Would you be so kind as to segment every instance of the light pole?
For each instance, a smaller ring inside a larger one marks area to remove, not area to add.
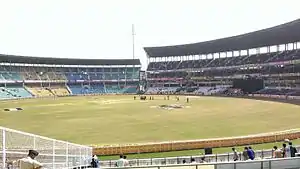
[[[135,59],[135,33],[134,24],[132,24],[132,51],[133,59]]]

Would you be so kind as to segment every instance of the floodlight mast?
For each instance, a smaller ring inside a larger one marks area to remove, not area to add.
[[[135,31],[134,24],[132,24],[132,56],[134,60],[135,58]]]

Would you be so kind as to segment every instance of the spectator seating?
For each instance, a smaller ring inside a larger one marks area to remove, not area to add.
[[[300,51],[298,50],[293,50],[291,51],[283,51],[270,53],[258,54],[242,56],[234,57],[221,58],[207,59],[190,60],[184,61],[159,62],[150,62],[148,66],[148,70],[152,71],[155,70],[173,70],[178,69],[199,68],[215,67],[234,66],[238,65],[255,64],[268,63],[275,62],[279,62],[300,59]]]
[[[161,92],[162,93],[173,93],[178,92],[176,91],[180,88],[178,87],[168,87],[164,88]]]
[[[122,89],[118,88],[120,87],[116,85],[107,85],[105,86],[106,90],[106,93],[110,94],[115,93],[117,94],[122,92]]]
[[[103,78],[103,74],[101,73],[90,73],[89,75],[91,80],[102,80]]]
[[[67,78],[67,79],[73,81],[84,80],[88,80],[89,79],[88,74],[78,73],[67,73],[65,74]]]
[[[15,72],[2,72],[0,76],[0,80],[3,79],[1,80],[16,81],[22,81],[23,79],[19,73]]]
[[[70,84],[68,85],[70,89],[74,95],[79,94],[104,94],[106,93],[105,88],[103,84],[97,84],[85,85],[81,86],[83,85],[74,84]]]
[[[0,99],[10,99],[15,98],[5,89],[7,88],[1,87],[0,88]]]
[[[122,93],[128,94],[132,94],[137,93],[137,86],[127,86],[123,88],[121,92]]]
[[[158,92],[162,89],[158,87],[149,87],[146,91],[145,93],[148,94],[155,94],[160,93]]]
[[[5,79],[0,72],[0,81],[5,81]]]
[[[260,90],[255,93],[256,94],[274,95],[279,95],[294,96],[300,96],[300,89],[294,88],[270,88],[266,87],[266,88]]]
[[[212,87],[200,87],[192,93],[195,93],[193,94],[199,95],[197,94],[202,95],[207,95],[209,90],[211,90]]]
[[[50,73],[49,75],[50,77],[49,78],[53,80],[67,80],[66,76],[62,73],[58,72],[54,72],[56,73],[52,72],[54,75],[56,77],[52,77],[54,76]]]
[[[44,87],[31,87],[27,86],[27,90],[35,96],[38,97],[45,97],[54,96],[53,92],[48,88]]]
[[[227,89],[231,87],[232,86],[217,86],[213,88],[212,87],[209,91],[208,89],[207,95],[215,95],[224,93]]]
[[[41,80],[41,78],[34,72],[21,72],[21,76],[25,79],[23,80]]]
[[[14,97],[21,98],[28,98],[33,96],[25,89],[26,88],[19,86],[21,87],[8,87],[6,88],[8,92],[9,91]]]
[[[0,70],[0,80],[27,80],[41,80],[45,81],[52,80],[62,80],[77,81],[100,80],[108,80],[133,79],[139,79],[139,68],[135,69],[131,68],[105,68],[107,69],[99,68],[68,68],[60,67],[62,68],[37,67],[23,66],[25,67],[15,66],[3,66]]]
[[[146,94],[173,94],[177,92],[179,92],[177,91],[181,88],[179,87],[149,87],[146,92]]]
[[[68,90],[65,86],[51,86],[51,90],[54,95],[59,96],[66,96],[70,94]]]
[[[105,88],[103,84],[92,84],[90,85],[93,90],[93,93],[101,94],[105,94],[106,92],[105,93]]]
[[[220,85],[222,86],[208,87],[207,86],[201,87],[189,87],[185,88],[175,87],[149,87],[145,93],[148,94],[173,94],[177,93],[181,94],[185,94],[204,95],[212,95],[221,94],[229,88],[232,87],[229,85]]]
[[[83,90],[82,85],[74,84],[69,84],[68,86],[70,90],[71,90],[73,95],[82,94],[83,94],[82,91]]]
[[[17,86],[13,86],[11,87],[1,87],[0,90],[0,99],[6,99],[21,98],[25,98],[32,97],[32,96],[27,90],[20,86],[21,87]]]

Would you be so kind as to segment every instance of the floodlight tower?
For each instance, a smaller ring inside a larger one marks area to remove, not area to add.
[[[132,24],[132,51],[133,59],[135,59],[135,33],[134,24]]]

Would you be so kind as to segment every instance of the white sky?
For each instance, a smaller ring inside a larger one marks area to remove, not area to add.
[[[146,55],[142,48],[145,46],[155,46],[179,44],[198,42],[245,33],[273,26],[300,18],[300,0],[254,0],[0,0],[0,53],[30,56],[72,58],[96,58],[103,59],[132,58],[132,46],[131,25],[135,23],[136,39],[136,57],[141,59],[144,70],[146,67]]]

